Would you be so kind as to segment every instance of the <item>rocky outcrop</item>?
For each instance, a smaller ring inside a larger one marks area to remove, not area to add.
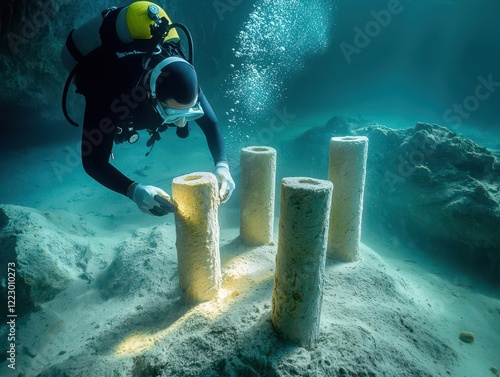
[[[17,315],[22,315],[34,309],[39,305],[52,299],[60,292],[67,288],[71,281],[78,279],[92,280],[86,271],[87,265],[93,254],[91,245],[85,240],[85,236],[89,231],[85,229],[77,229],[78,221],[66,221],[57,216],[61,215],[47,213],[43,214],[34,209],[10,205],[0,205],[0,266],[12,266],[15,276],[15,310]],[[1,284],[0,293],[2,302],[7,302],[7,285]],[[7,268],[2,268],[0,275],[2,281],[8,281]],[[60,226],[61,222],[71,224],[71,230]],[[8,309],[2,305],[2,312]]]
[[[433,253],[447,256],[493,281],[500,284],[500,155],[456,134],[442,126],[419,123],[412,129],[398,130],[363,121],[335,117],[324,126],[310,129],[288,145],[283,152],[287,159],[311,154],[311,159],[298,159],[292,163],[294,175],[301,174],[301,168],[314,176],[324,177],[327,171],[328,157],[328,143],[331,136],[362,135],[369,137],[369,153],[364,208],[364,229],[389,232],[390,237],[402,243],[412,243]]]
[[[8,0],[0,6],[1,21],[0,26],[0,72],[3,91],[0,95],[0,103],[16,103],[47,111],[54,118],[54,113],[58,115],[58,104],[67,74],[62,65],[60,57],[61,49],[69,32],[75,25],[79,25],[98,14],[107,7],[113,5],[119,5],[125,1],[75,2],[64,0],[45,1],[27,0],[18,1]]]

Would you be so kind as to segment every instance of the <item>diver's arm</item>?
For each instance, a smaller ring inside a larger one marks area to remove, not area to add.
[[[127,195],[127,190],[133,181],[127,177],[112,165],[109,162],[113,144],[114,131],[106,133],[99,129],[99,125],[104,117],[105,112],[99,110],[100,106],[96,106],[91,103],[87,103],[85,114],[82,137],[82,164],[86,173],[105,187],[123,195]]]
[[[92,106],[87,104],[84,122],[84,130],[82,136],[82,163],[87,174],[106,187],[116,192],[124,195],[128,197],[136,203],[141,211],[148,214],[158,216],[162,216],[177,210],[176,206],[171,202],[170,197],[166,192],[159,188],[134,182],[109,163],[109,159],[113,145],[114,131],[108,128],[99,129],[99,125],[102,119],[107,119],[103,115],[107,111],[98,111],[99,106]]]
[[[223,137],[217,118],[211,106],[200,88],[198,97],[201,105],[205,113],[203,117],[199,118],[196,122],[202,130],[205,135],[209,149],[216,165],[220,162],[226,162],[228,161]]]
[[[223,138],[221,130],[214,112],[200,88],[198,97],[205,114],[201,118],[196,121],[204,133],[206,137],[209,148],[215,163],[216,169],[214,173],[220,183],[219,190],[219,196],[221,200],[221,203],[226,203],[231,196],[235,188],[235,184],[230,172]]]

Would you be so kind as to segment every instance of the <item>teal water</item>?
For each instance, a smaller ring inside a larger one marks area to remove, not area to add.
[[[195,63],[201,84],[218,117],[225,136],[233,176],[238,186],[240,148],[249,145],[268,145],[289,153],[288,144],[315,127],[322,127],[334,116],[345,116],[398,129],[413,128],[418,121],[439,124],[494,151],[500,150],[500,2],[496,0],[287,0],[252,0],[182,1],[159,1],[174,20],[185,24],[191,31],[195,44]],[[104,232],[100,236],[112,245],[118,233],[121,242],[139,229],[157,227],[156,219],[138,217],[134,204],[104,189],[85,175],[78,161],[79,129],[74,129],[64,121],[60,108],[60,95],[65,74],[56,57],[71,24],[77,25],[107,6],[129,4],[124,2],[99,1],[89,4],[61,2],[61,16],[19,54],[13,55],[8,40],[8,31],[20,33],[30,8],[14,8],[12,0],[2,3],[0,85],[4,94],[0,103],[1,130],[0,145],[0,204],[14,204],[46,211],[65,211],[78,215]],[[498,328],[498,290],[461,265],[457,267],[453,257],[443,261],[396,232],[378,233],[378,229],[367,229],[362,238],[387,261],[395,261],[395,271],[418,276],[422,289],[414,284],[415,301],[431,314],[426,319],[432,324],[443,325],[445,314],[459,320],[450,323],[446,337],[456,341],[452,348],[459,350],[464,373],[454,370],[452,377],[494,376],[491,367],[500,367]],[[168,187],[172,179],[187,170],[205,170],[213,168],[203,135],[196,129],[188,140],[181,140],[167,134],[149,158],[145,158],[145,134],[137,145],[120,145],[115,150],[115,166],[131,176]],[[279,174],[299,172],[326,179],[325,159],[317,160],[319,145],[309,144],[280,159]],[[237,190],[233,199],[220,211],[222,228],[234,231],[240,215]],[[324,355],[320,352],[300,356],[284,362],[282,375],[294,374],[293,364],[310,357],[316,364]],[[480,335],[474,345],[458,343],[454,331],[472,329]],[[82,101],[72,92],[70,99],[75,116],[81,116]],[[54,162],[67,164],[67,171],[54,171]],[[488,182],[491,192],[498,193],[499,181]],[[298,375],[316,375],[305,367]],[[8,22],[7,14],[18,15],[14,23]],[[330,314],[325,323],[335,323],[335,314]],[[472,219],[464,234],[476,227]],[[234,245],[225,238],[225,251]],[[434,285],[447,287],[441,291],[433,291]],[[386,200],[393,193],[381,192]],[[408,360],[390,360],[397,365]],[[457,302],[465,307],[462,315]],[[473,307],[484,298],[484,305]],[[457,189],[457,203],[462,200]],[[442,371],[436,366],[436,377]]]

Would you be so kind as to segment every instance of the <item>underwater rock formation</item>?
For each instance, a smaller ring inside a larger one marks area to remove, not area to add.
[[[321,179],[326,175],[328,163],[328,144],[331,137],[351,135],[368,137],[370,145],[368,157],[366,189],[364,204],[364,228],[373,232],[387,231],[399,243],[412,243],[427,251],[448,257],[481,274],[491,281],[500,283],[500,185],[500,155],[454,133],[442,126],[420,123],[409,129],[393,129],[377,124],[359,120],[334,117],[325,126],[312,128],[287,145],[283,158],[295,160],[290,165],[294,167],[294,174],[299,175],[306,171]],[[298,158],[306,153],[312,157],[306,159]]]
[[[60,292],[67,288],[71,281],[80,278],[88,280],[92,278],[86,273],[87,265],[93,254],[91,246],[83,237],[75,234],[85,235],[89,231],[85,229],[77,229],[74,224],[79,224],[72,220],[72,229],[65,229],[57,224],[65,221],[57,216],[68,216],[48,213],[43,214],[35,209],[11,205],[0,205],[0,264],[5,267],[14,262],[16,285],[15,309],[18,317],[38,307],[38,305],[51,300]],[[3,283],[0,288],[0,295],[3,302],[7,302],[7,288]],[[0,278],[3,282],[7,281],[7,268],[0,270]],[[2,312],[7,310],[6,306],[2,306]]]

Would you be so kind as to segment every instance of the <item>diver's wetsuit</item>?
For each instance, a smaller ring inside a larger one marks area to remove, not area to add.
[[[134,182],[112,166],[109,161],[117,127],[124,129],[132,122],[133,130],[155,129],[162,124],[162,119],[156,112],[148,98],[142,82],[144,71],[142,64],[143,54],[132,54],[122,57],[118,57],[114,50],[103,42],[103,46],[91,53],[79,70],[76,77],[76,84],[79,92],[85,96],[86,102],[82,139],[82,163],[87,174],[106,187],[121,194],[126,195],[127,189]],[[227,160],[222,134],[215,114],[200,88],[198,97],[204,112],[204,116],[196,120],[206,137],[210,151],[215,163]],[[149,67],[154,67],[158,62],[171,55],[164,49],[161,53],[152,57]]]

